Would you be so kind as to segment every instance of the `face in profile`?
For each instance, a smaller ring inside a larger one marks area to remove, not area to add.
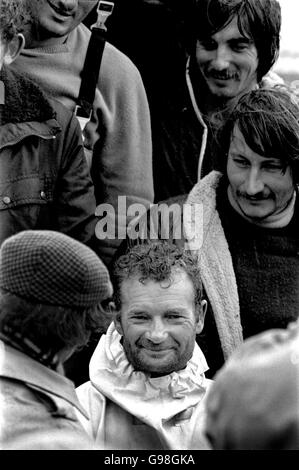
[[[193,282],[183,270],[175,270],[173,274],[171,283],[167,281],[158,282],[150,280],[141,283],[137,277],[129,278],[123,282],[121,290],[121,301],[122,305],[120,317],[116,322],[116,328],[123,337],[123,346],[128,359],[135,369],[143,371],[154,376],[162,376],[185,368],[188,361],[192,356],[195,344],[195,336],[203,329],[204,312],[196,315],[195,310]]]
[[[262,156],[256,153],[248,146],[242,133],[236,125],[233,131],[228,155],[227,168],[227,174],[229,182],[229,197],[238,208],[244,215],[244,216],[257,222],[262,221],[273,215],[277,215],[283,211],[289,204],[293,196],[295,187],[290,166],[285,167],[279,156],[275,154],[275,149],[273,149],[273,155]]]
[[[58,38],[63,37],[73,30],[87,15],[98,2],[95,0],[27,0],[29,5],[32,17],[32,22],[34,26],[30,32],[28,31],[27,35],[34,34],[38,35],[36,39],[40,38],[44,40],[51,38]],[[30,37],[27,42],[30,42]]]
[[[253,41],[240,33],[237,22],[237,17],[234,17],[230,23],[222,29],[206,39],[198,40],[196,47],[196,59],[199,70],[203,79],[206,84],[210,94],[216,98],[227,99],[233,98],[244,92],[254,88],[257,82],[258,53]]]

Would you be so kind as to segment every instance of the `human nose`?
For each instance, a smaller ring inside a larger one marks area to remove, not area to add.
[[[263,191],[264,187],[264,183],[262,179],[258,168],[251,168],[248,174],[246,184],[246,191],[249,196],[253,196]]]
[[[57,7],[62,9],[66,11],[71,11],[77,7],[78,5],[78,0],[56,0],[56,3]]]
[[[158,344],[162,342],[167,338],[168,334],[168,333],[165,326],[163,321],[159,319],[155,319],[151,324],[145,334],[145,338],[153,343],[154,343]]]
[[[228,48],[224,45],[220,45],[215,49],[214,53],[213,68],[217,70],[223,70],[228,68],[230,64],[231,59],[231,55]]]

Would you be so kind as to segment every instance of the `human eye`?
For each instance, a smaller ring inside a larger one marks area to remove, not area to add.
[[[148,319],[148,314],[145,312],[135,312],[130,315],[130,318],[135,321],[140,321],[140,322],[149,320]]]
[[[210,39],[206,39],[204,40],[199,40],[198,42],[200,47],[201,47],[206,50],[213,50],[217,48],[217,44],[214,40]]]
[[[270,171],[276,171],[280,172],[284,170],[284,165],[279,161],[272,161],[268,162],[264,162],[263,164],[263,168]]]
[[[237,41],[232,41],[230,45],[231,45],[231,49],[236,52],[242,52],[248,49],[249,47],[249,42],[247,41],[239,40]]]
[[[181,320],[183,317],[181,313],[179,312],[171,311],[166,313],[166,318],[169,320]]]
[[[233,155],[232,158],[232,160],[237,166],[245,168],[245,167],[249,166],[249,164],[248,160],[241,156],[235,155]]]

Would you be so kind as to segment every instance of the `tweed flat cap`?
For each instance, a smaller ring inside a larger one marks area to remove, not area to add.
[[[92,307],[112,294],[112,288],[108,271],[96,254],[88,247],[68,236],[54,231],[26,230],[8,238],[3,242],[0,252],[0,287],[4,290],[28,300],[51,305],[70,307]]]
[[[298,321],[285,329],[273,329],[247,339],[230,357],[222,369],[216,374],[214,382],[207,398],[207,413],[206,432],[215,450],[299,450],[299,325]]]

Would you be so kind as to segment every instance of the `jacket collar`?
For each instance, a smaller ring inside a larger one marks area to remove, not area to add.
[[[94,387],[106,397],[137,418],[156,429],[160,428],[162,423],[187,410],[198,405],[205,395],[209,382],[205,377],[204,373],[208,368],[205,358],[198,345],[195,344],[194,352],[185,369],[162,377],[152,378],[147,374],[134,370],[127,358],[120,341],[121,337],[115,329],[114,322],[109,327],[106,334],[102,336],[90,362],[90,380]]]
[[[49,393],[63,399],[75,407],[87,418],[86,412],[80,404],[77,397],[73,383],[69,379],[34,360],[20,351],[7,345],[2,341],[0,341],[0,377],[3,377],[24,382],[30,387],[40,390],[42,392]]]
[[[191,217],[184,218],[184,229],[190,249],[197,255],[203,284],[213,310],[215,320],[225,359],[242,343],[243,339],[238,292],[232,259],[216,205],[216,193],[222,176],[220,172],[212,171],[193,187],[187,198],[186,204],[193,207],[191,211]]]
[[[43,91],[29,78],[24,74],[20,74],[5,67],[0,72],[0,79],[4,85],[4,104],[0,106],[0,124],[3,125],[10,123],[21,123],[34,121],[41,122],[47,121],[56,117],[56,113],[50,103]]]

